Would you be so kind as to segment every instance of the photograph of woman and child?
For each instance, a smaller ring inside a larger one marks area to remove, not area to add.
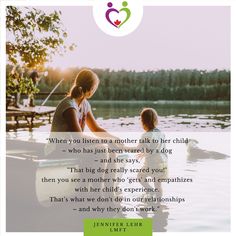
[[[81,70],[76,77],[73,85],[69,93],[58,105],[55,112],[52,123],[51,130],[52,133],[57,132],[72,132],[74,137],[76,132],[83,133],[86,124],[88,126],[89,130],[99,137],[103,136],[109,139],[119,139],[119,137],[115,137],[100,126],[97,122],[92,112],[91,105],[89,104],[89,100],[99,87],[99,79],[95,72],[89,69],[81,69]],[[165,139],[165,135],[158,129],[158,115],[154,108],[143,108],[140,114],[141,125],[144,132],[140,140],[150,139],[149,140],[155,139],[156,143],[151,142],[151,144],[147,143],[140,143],[136,148],[126,147],[126,149],[136,149],[144,147],[155,150],[154,154],[143,153],[136,156],[138,160],[144,159],[143,169],[150,167],[159,169],[159,178],[164,176],[163,172],[167,172],[167,154],[159,151],[165,147],[165,143],[161,143],[160,139]],[[146,182],[146,177],[153,177],[153,174],[140,172],[137,177],[142,179],[141,185],[146,188],[153,188]],[[162,192],[162,191],[160,182],[156,181],[153,183],[160,197]],[[108,160],[111,157],[116,159],[116,155],[107,155]],[[116,148],[123,148],[125,147],[119,144]],[[55,158],[55,154],[51,153],[52,158]],[[80,134],[80,139],[84,136]],[[104,159],[104,156],[100,157]],[[111,166],[107,168],[113,168]]]
[[[21,99],[32,93],[30,106],[23,108],[31,111],[49,108],[54,112],[52,123],[47,122],[46,116],[36,116],[34,120],[40,123],[29,128],[29,124],[22,117],[16,123],[11,116],[22,110],[7,111],[7,168],[7,231],[12,232],[51,232],[82,232],[84,218],[153,218],[153,232],[163,232],[230,231],[230,131],[231,127],[230,104],[230,6],[145,6],[142,22],[135,31],[125,37],[113,37],[101,31],[94,20],[91,6],[64,6],[27,7],[11,6],[7,9],[7,79],[7,95],[11,97],[21,92]],[[27,80],[21,79],[22,89],[12,88],[15,80],[10,71],[19,64],[47,74],[29,89]],[[82,138],[94,140],[121,140],[115,144],[77,143],[70,145],[62,143],[47,143],[52,136],[59,139],[70,138]],[[68,50],[62,56],[44,44],[48,35],[53,37],[53,45],[62,42],[69,48],[74,44],[78,45],[72,51]],[[78,149],[88,151],[95,148],[100,149],[122,150],[124,153],[78,153]],[[37,25],[39,16],[45,18],[50,27],[36,27],[32,24],[28,25],[28,18]],[[174,152],[137,153],[133,152],[140,150],[171,150]],[[140,141],[133,145],[120,141],[128,137],[134,137]],[[104,181],[78,182],[90,178],[101,180],[106,179],[120,179],[120,182]],[[189,139],[189,143],[166,143],[161,140],[173,140]],[[35,55],[35,49],[41,56],[37,62],[30,55]],[[47,57],[42,54],[41,45],[45,45]],[[30,39],[23,37],[26,29],[30,31],[28,35]],[[172,182],[159,182],[158,179],[173,180]],[[19,28],[15,27],[19,17],[21,21]],[[59,184],[53,180],[69,180]],[[154,173],[145,170],[149,169],[159,170]],[[86,199],[96,198],[95,203]],[[152,139],[157,142],[143,142]],[[77,152],[69,154],[69,149]],[[29,49],[25,45],[31,42]],[[105,170],[95,174],[96,170]],[[192,180],[186,183],[182,179]],[[110,199],[109,203],[101,199]],[[98,191],[106,188],[106,192]],[[105,171],[113,172],[106,175]],[[27,52],[32,47],[32,53]],[[33,86],[37,86],[37,93]],[[137,170],[134,174],[131,169]]]

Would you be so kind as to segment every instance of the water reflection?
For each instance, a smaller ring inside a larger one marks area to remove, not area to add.
[[[230,106],[228,102],[217,103],[211,102],[204,102],[202,103],[197,101],[195,102],[185,102],[161,101],[156,102],[154,101],[129,101],[131,102],[123,101],[92,101],[91,99],[91,104],[95,114],[98,117],[102,116],[105,119],[109,118],[128,117],[132,117],[140,113],[143,107],[152,107],[158,111],[158,112],[164,116],[184,114],[192,115],[197,114],[215,114],[213,115],[222,114],[230,114]]]
[[[176,102],[160,101],[156,102],[152,101],[146,101],[142,102],[134,101],[126,102],[128,101],[91,101],[91,106],[94,114],[98,122],[104,128],[114,131],[126,131],[128,129],[133,132],[137,132],[141,129],[139,118],[137,116],[144,107],[152,107],[158,111],[160,122],[160,128],[169,131],[215,131],[219,129],[223,131],[230,131],[230,106],[229,102],[217,102],[219,103],[211,102]],[[51,127],[45,122],[41,122],[39,128],[36,123],[33,132],[38,131],[49,131]],[[7,130],[14,131],[15,127],[11,122],[7,124]],[[59,101],[48,101],[48,106],[56,106]],[[30,129],[22,125],[19,131],[27,131]],[[39,100],[37,104],[41,104]]]

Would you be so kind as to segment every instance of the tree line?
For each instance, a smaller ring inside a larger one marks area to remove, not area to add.
[[[230,100],[230,71],[226,70],[215,70],[211,71],[197,70],[170,70],[148,71],[143,72],[127,71],[123,70],[119,71],[113,71],[106,69],[94,69],[100,79],[99,89],[96,92],[93,97],[94,100]],[[63,78],[65,79],[55,92],[64,93],[68,92],[76,76],[80,69],[78,68],[72,68],[63,72],[58,69],[48,68],[48,76],[42,79],[38,87],[41,92],[50,92],[59,81]],[[58,98],[55,95],[54,98]]]

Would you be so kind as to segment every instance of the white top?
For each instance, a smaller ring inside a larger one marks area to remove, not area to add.
[[[78,105],[75,100],[69,97],[66,97],[59,103],[54,114],[52,123],[51,132],[67,132],[69,131],[67,122],[65,118],[64,117],[64,112],[67,110],[71,108],[76,110],[77,115],[82,131],[84,130],[86,117],[88,112],[91,111],[91,107],[88,101],[87,100],[83,100],[83,101],[78,107]]]
[[[143,139],[147,138],[151,140],[154,139],[157,141],[157,140],[159,141],[155,143],[151,141],[151,143],[145,143],[141,145],[142,147],[155,150],[153,154],[145,154],[145,160],[144,165],[147,166],[151,167],[158,166],[162,164],[167,163],[168,157],[166,153],[161,153],[162,148],[163,149],[166,149],[166,147],[165,143],[163,143],[162,144],[161,139],[165,139],[165,135],[159,129],[155,128],[153,130],[146,132],[142,135],[141,139]]]

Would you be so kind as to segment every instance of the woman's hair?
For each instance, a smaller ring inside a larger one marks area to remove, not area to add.
[[[144,108],[141,113],[141,120],[142,124],[146,126],[149,129],[147,130],[151,130],[153,129],[157,126],[158,122],[158,115],[156,111],[152,108]]]
[[[78,98],[82,96],[85,93],[92,90],[93,89],[99,84],[99,79],[97,75],[92,70],[88,69],[82,69],[77,75],[75,79],[74,83],[70,91],[68,96],[69,96],[72,98]]]

